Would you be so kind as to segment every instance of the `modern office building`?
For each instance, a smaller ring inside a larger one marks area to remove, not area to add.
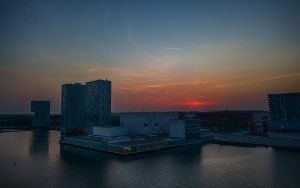
[[[131,113],[120,113],[120,126],[123,126],[127,128],[129,133],[134,134],[140,134],[149,135],[154,134],[169,133],[170,123],[171,125],[172,120],[176,120],[179,116],[177,112],[133,112]]]
[[[79,83],[71,84],[64,84],[62,87],[61,109],[62,119],[62,132],[66,133],[79,132],[83,132],[89,134],[93,134],[93,127],[107,126],[111,126],[111,82],[107,80],[96,80],[88,82],[84,85]]]
[[[34,112],[35,114],[33,120],[33,127],[48,128],[49,128],[50,122],[50,101],[31,101],[31,112]]]
[[[85,85],[78,83],[74,83],[76,84],[66,84],[62,85],[61,102],[61,112],[62,126],[61,131],[64,133],[72,133],[82,131],[84,127],[84,123],[85,103]]]
[[[279,130],[300,130],[300,93],[282,93],[280,94],[270,94],[268,95],[269,115],[269,127],[270,129]]]
[[[105,80],[96,80],[94,81],[86,82],[85,102],[86,100],[85,117],[86,128],[89,134],[92,134],[93,127],[110,126],[111,124],[111,81]]]
[[[200,139],[201,137],[201,124],[199,119],[179,119],[181,120],[176,120],[172,121],[170,128],[169,136],[172,138],[180,138],[188,140],[191,139]]]

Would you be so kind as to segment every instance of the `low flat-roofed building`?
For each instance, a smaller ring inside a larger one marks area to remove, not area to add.
[[[181,120],[176,120],[172,121],[170,128],[169,136],[172,138],[192,139],[197,139],[201,138],[201,124],[199,119],[179,119]]]
[[[120,126],[126,127],[127,128],[129,133],[136,134],[142,134],[149,135],[154,134],[169,133],[169,130],[171,122],[179,118],[178,112],[132,112],[130,113],[120,113]]]

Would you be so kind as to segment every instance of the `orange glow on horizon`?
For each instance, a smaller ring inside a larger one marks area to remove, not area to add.
[[[201,108],[206,107],[211,104],[210,102],[202,100],[196,99],[189,99],[187,100],[183,103],[186,108],[191,109],[197,109]]]

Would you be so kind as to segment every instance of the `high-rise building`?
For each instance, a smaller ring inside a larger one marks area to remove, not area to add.
[[[84,125],[85,103],[85,85],[78,83],[74,83],[76,84],[66,84],[62,85],[61,107],[62,124],[62,128],[61,128],[63,133],[68,133],[77,132],[84,129]]]
[[[281,94],[269,94],[268,96],[269,112],[269,128],[271,129],[284,130],[300,130],[300,93],[283,93]]]
[[[105,80],[96,80],[88,82],[84,85],[79,83],[73,84],[64,84],[62,87],[62,99],[61,103],[62,125],[62,132],[68,133],[69,132],[77,132],[81,130],[88,134],[92,134],[93,130],[93,127],[102,126],[111,126],[111,81]]]
[[[41,127],[48,128],[50,123],[50,101],[31,101],[31,112],[33,112],[35,113],[33,121],[33,126],[36,127]]]
[[[86,128],[88,133],[92,135],[92,131],[93,127],[98,126],[109,126],[111,123],[111,81],[105,80],[94,80],[96,81],[91,81],[86,83],[86,91],[85,95],[86,105],[85,114]]]

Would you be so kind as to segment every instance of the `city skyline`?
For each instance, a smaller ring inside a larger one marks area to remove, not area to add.
[[[242,109],[267,110],[267,93],[300,92],[300,63],[299,46],[300,42],[299,3],[295,1],[232,1],[228,2],[214,1],[120,1],[99,1],[95,2],[59,1],[27,1],[8,1],[1,4],[0,39],[3,44],[0,48],[1,59],[0,64],[1,84],[2,90],[0,96],[0,113],[30,113],[29,104],[31,100],[51,100],[51,113],[60,113],[60,93],[61,85],[67,83],[83,83],[89,80],[108,79],[112,81],[112,112],[128,111],[211,110]]]

